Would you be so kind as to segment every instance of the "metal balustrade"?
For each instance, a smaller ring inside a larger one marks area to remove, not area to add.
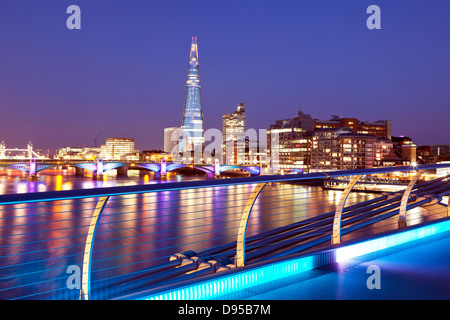
[[[449,176],[420,183],[419,178],[436,169],[449,168],[449,163],[414,167],[394,167],[320,173],[283,175],[177,182],[117,187],[0,195],[0,299],[110,299],[126,296],[137,292],[194,279],[213,274],[221,274],[250,265],[340,243],[379,233],[448,217],[450,212],[446,197],[450,194]],[[350,192],[360,178],[397,171],[404,172],[416,172],[405,190],[387,193]],[[345,178],[348,182],[346,190],[323,190],[319,184],[334,178]]]

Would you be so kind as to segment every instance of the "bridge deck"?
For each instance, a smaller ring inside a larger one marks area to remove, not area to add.
[[[264,300],[337,299],[351,300],[356,299],[450,299],[450,231],[445,233],[414,241],[382,252],[365,255],[342,263],[338,263],[322,268],[306,272],[301,275],[284,280],[282,283],[278,282],[276,287],[268,285],[255,289],[247,289],[243,292],[235,293],[234,297],[239,298]],[[377,265],[380,269],[380,289],[368,289],[366,283],[371,274],[366,272],[369,265]]]

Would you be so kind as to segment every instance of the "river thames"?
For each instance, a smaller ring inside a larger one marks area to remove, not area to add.
[[[138,290],[149,289],[147,271],[154,266],[167,261],[171,255],[190,250],[197,251],[232,242],[236,240],[240,218],[250,194],[255,185],[250,184],[142,194],[111,197],[103,213],[98,227],[94,245],[92,273],[92,299],[109,299]],[[82,266],[82,258],[90,219],[98,199],[79,199],[28,204],[0,206],[0,299],[79,299],[79,290],[67,288],[68,266]],[[339,200],[340,191],[324,190],[320,187],[281,183],[275,183],[264,189],[254,206],[248,224],[247,237],[327,212],[332,212]],[[128,177],[105,176],[103,181],[97,181],[88,176],[75,176],[74,170],[55,169],[38,176],[38,180],[30,183],[25,175],[18,172],[4,172],[0,179],[0,194],[38,192],[144,184],[196,180],[205,177],[170,174],[165,179],[154,179],[153,174],[141,175],[137,172],[129,172]],[[348,205],[375,198],[378,194],[357,192],[349,195]],[[423,211],[420,207],[412,213],[420,215]]]

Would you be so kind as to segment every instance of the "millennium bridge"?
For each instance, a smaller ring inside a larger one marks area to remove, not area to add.
[[[450,164],[410,166],[300,174],[259,176],[239,178],[200,180],[184,182],[0,195],[0,298],[5,299],[228,299],[388,298],[423,297],[424,292],[433,297],[445,297],[446,291],[439,287],[449,280],[450,262],[447,245],[450,241],[450,175],[436,176],[436,170],[448,169]],[[396,172],[408,172],[411,177],[401,191],[368,194],[352,191],[361,179]],[[374,263],[382,269],[382,289],[390,285],[407,289],[369,290],[365,282]],[[313,185],[336,179],[347,182],[342,191],[327,191],[328,200],[324,201],[322,188]],[[375,296],[379,291],[389,295]]]

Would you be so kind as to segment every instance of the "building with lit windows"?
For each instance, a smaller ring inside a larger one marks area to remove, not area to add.
[[[139,151],[135,149],[135,140],[132,138],[107,138],[105,145],[101,145],[101,157],[105,160],[139,160]]]
[[[337,116],[332,116],[331,120],[323,120],[315,119],[315,129],[323,129],[344,128],[348,128],[352,129],[355,133],[360,134],[367,134],[372,135],[383,138],[391,139],[391,120],[365,121],[358,120],[357,118],[344,118]]]
[[[180,131],[180,127],[170,127],[164,129],[164,152],[170,153],[170,154],[174,153],[178,153],[178,148]]]
[[[310,167],[311,138],[314,128],[314,121],[311,116],[299,111],[296,117],[282,120],[278,120],[272,125],[268,131],[268,136],[267,140],[270,159],[272,160],[271,168],[278,172],[289,172],[297,170],[308,172]]]
[[[245,140],[246,122],[245,107],[245,103],[238,103],[237,110],[230,114],[226,114],[222,116],[222,138],[223,136],[222,155],[225,163],[229,165],[234,164],[243,164],[245,160],[246,145]]]
[[[55,155],[55,159],[74,160],[83,160],[94,161],[101,156],[101,147],[73,147],[67,146],[69,147],[60,148],[57,150],[57,154]]]
[[[367,169],[379,166],[381,162],[393,149],[393,144],[389,139],[377,137],[373,135],[361,134],[355,133],[351,128],[336,128],[332,129],[316,129],[312,137],[311,158],[311,172],[343,170]]]
[[[192,156],[192,152],[194,152],[193,157],[195,163],[199,163],[203,153],[204,145],[204,140],[203,117],[201,99],[201,89],[199,75],[198,51],[197,38],[193,36],[191,44],[188,73],[186,84],[186,90],[183,117],[181,129],[182,129],[182,138],[180,138],[179,151],[189,158]]]

